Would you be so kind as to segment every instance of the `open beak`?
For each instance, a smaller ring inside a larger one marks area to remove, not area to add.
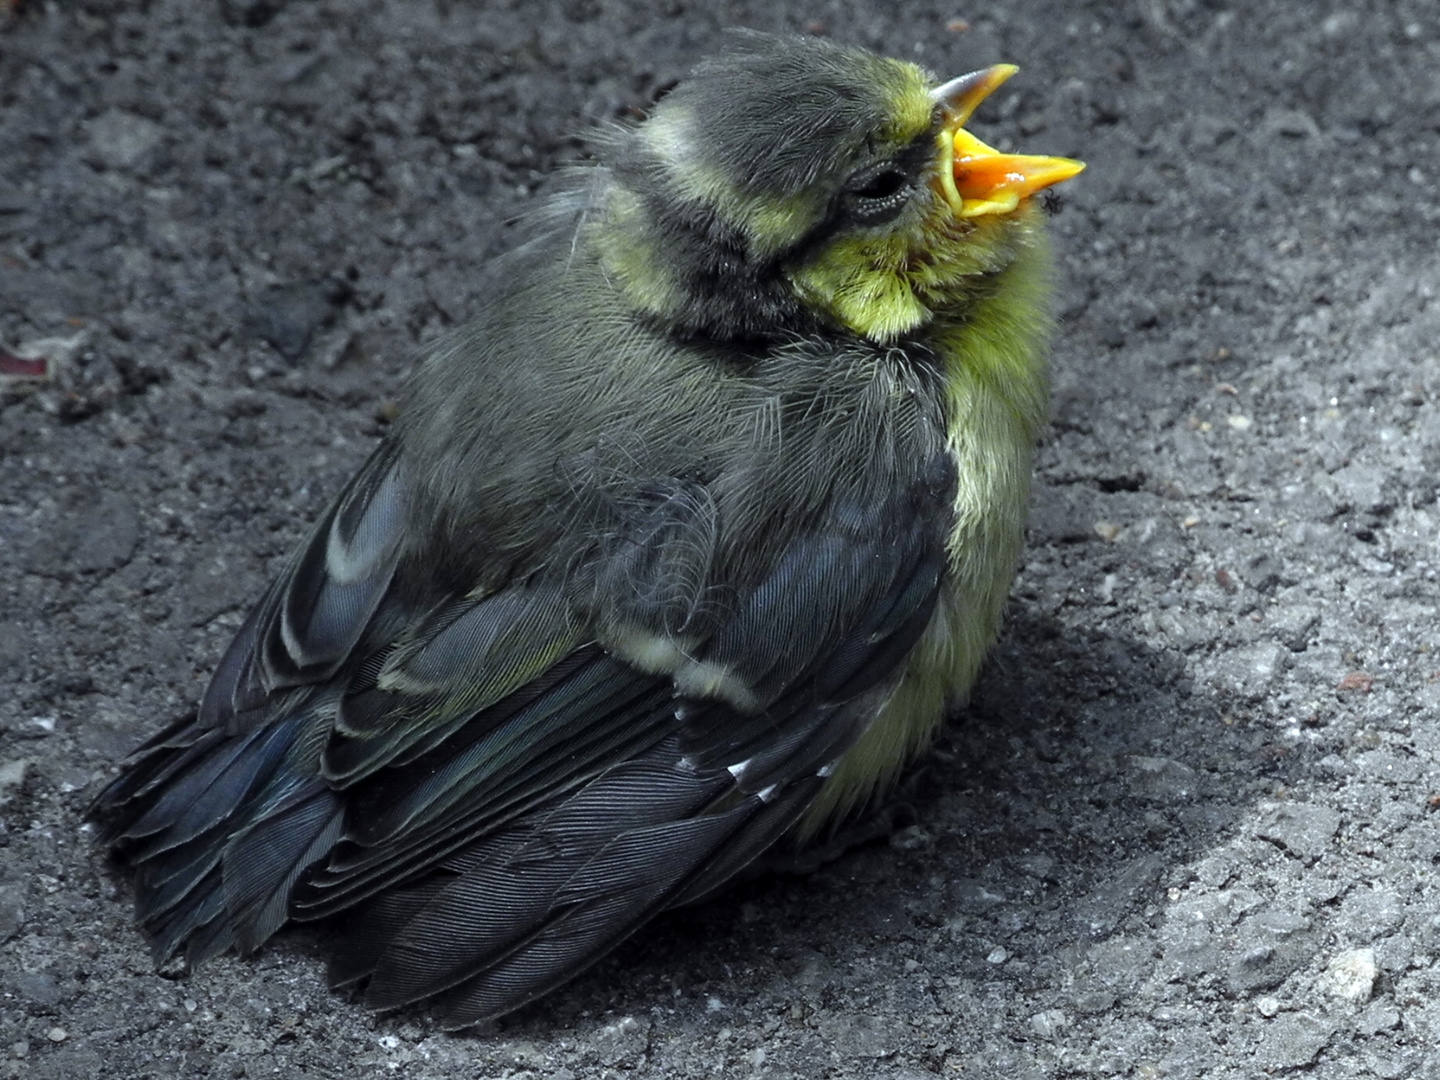
[[[1022,200],[1047,187],[1074,177],[1084,169],[1084,163],[1066,158],[1030,155],[1006,154],[993,149],[965,130],[963,126],[984,99],[1019,70],[1015,65],[999,64],[964,75],[931,90],[931,100],[942,110],[943,124],[938,139],[941,156],[940,189],[957,217],[968,218],[994,213],[1007,213],[1017,208]]]

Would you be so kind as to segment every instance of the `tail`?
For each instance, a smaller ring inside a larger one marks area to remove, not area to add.
[[[306,869],[325,858],[343,834],[344,810],[339,798],[319,777],[318,764],[322,703],[306,703],[275,723],[237,736],[188,718],[167,728],[140,748],[125,771],[98,796],[88,814],[102,823],[101,840],[135,869],[136,914],[159,962],[181,951],[192,966],[231,948],[251,953],[287,920],[291,893]]]

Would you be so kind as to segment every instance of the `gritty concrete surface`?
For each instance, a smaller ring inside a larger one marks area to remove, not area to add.
[[[1016,0],[1005,5],[401,0],[28,0],[0,5],[0,342],[10,352],[0,414],[0,1077],[852,1077],[1423,1078],[1440,1076],[1440,656],[1436,652],[1440,452],[1440,23],[1433,0],[1297,4],[1274,0]],[[446,1036],[420,1011],[375,1018],[324,986],[322,932],[287,931],[255,958],[156,972],[130,919],[127,895],[80,822],[87,801],[131,745],[192,704],[245,606],[374,441],[416,349],[481,305],[473,274],[590,122],[633,116],[715,43],[724,24],[818,31],[920,61],[945,75],[1004,58],[1023,67],[973,125],[988,140],[1089,161],[1054,221],[1063,281],[1053,426],[1041,453],[1029,548],[1004,635],[977,693],[906,787],[897,829],[806,876],[765,877],[656,925],[580,981],[488,1031]]]

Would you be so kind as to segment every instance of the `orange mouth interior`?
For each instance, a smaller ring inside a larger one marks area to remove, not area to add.
[[[984,143],[962,127],[981,102],[1019,69],[1011,65],[996,65],[959,78],[932,91],[932,97],[943,111],[945,122],[937,138],[941,157],[940,190],[958,218],[971,218],[994,213],[1007,213],[1016,209],[1024,199],[1048,187],[1074,177],[1086,167],[1080,161],[1059,157],[1002,153]]]

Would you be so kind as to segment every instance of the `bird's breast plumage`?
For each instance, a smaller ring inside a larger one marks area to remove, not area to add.
[[[906,662],[893,694],[877,707],[876,718],[829,779],[804,821],[800,834],[806,837],[884,788],[930,739],[948,711],[964,700],[997,633],[1022,544],[1034,445],[1048,416],[1049,250],[1038,224],[1021,231],[1008,264],[952,311],[943,307],[910,347],[928,351],[941,374],[938,407],[944,418],[946,455],[957,479],[951,511],[946,521],[946,567],[933,620]]]

